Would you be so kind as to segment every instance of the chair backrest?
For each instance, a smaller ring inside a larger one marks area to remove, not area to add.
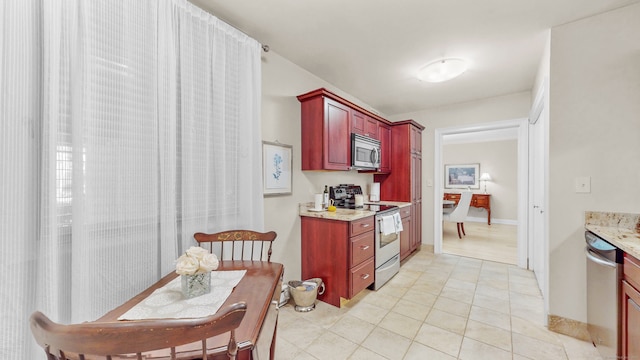
[[[468,214],[469,209],[472,196],[472,192],[468,191],[463,191],[457,205],[453,211],[448,214],[447,220],[453,222],[464,222]]]
[[[176,346],[197,342],[202,342],[202,358],[207,359],[206,339],[224,333],[230,332],[227,354],[230,359],[235,359],[238,347],[235,337],[235,330],[240,324],[246,312],[246,303],[240,302],[221,309],[215,314],[208,317],[189,319],[168,319],[101,322],[91,322],[66,325],[55,323],[39,311],[32,314],[30,320],[32,333],[37,343],[44,348],[48,360],[66,360],[69,355],[76,359],[94,359],[98,356],[109,358],[121,355],[136,354],[136,359],[142,360],[144,352],[166,349],[170,351],[172,359],[176,359]],[[135,359],[131,355],[126,359]]]
[[[278,235],[273,231],[264,233],[248,230],[231,230],[211,234],[201,233],[195,233],[193,238],[202,246],[209,244],[208,248],[212,253],[216,253],[221,260],[259,260],[264,261],[265,259],[270,262],[272,251],[272,243]],[[215,244],[219,244],[219,248],[215,246]],[[265,247],[267,250],[265,255]]]

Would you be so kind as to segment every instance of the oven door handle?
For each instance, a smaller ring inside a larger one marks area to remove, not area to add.
[[[601,257],[586,247],[585,251],[587,259],[597,264],[604,266],[615,268],[617,264]]]
[[[390,259],[394,259],[395,257],[395,261],[387,266],[383,268],[376,269],[376,271],[381,271],[379,272],[385,271],[393,267],[398,263],[400,258],[398,253],[398,255],[396,255],[392,258]]]

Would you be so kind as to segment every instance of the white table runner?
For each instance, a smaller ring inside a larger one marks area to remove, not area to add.
[[[118,320],[135,320],[169,318],[193,318],[209,316],[215,314],[231,293],[233,289],[241,280],[245,274],[247,270],[235,270],[231,271],[212,271],[211,276],[211,293],[188,299],[183,296],[181,289],[181,277],[179,276],[161,288],[157,289],[145,299],[118,318]]]

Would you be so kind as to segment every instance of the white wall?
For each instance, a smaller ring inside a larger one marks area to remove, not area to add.
[[[486,182],[487,192],[491,194],[492,223],[501,223],[515,224],[517,219],[517,140],[503,140],[458,144],[443,145],[443,164],[467,164],[476,163],[480,164],[480,173],[487,172],[491,175],[492,181]],[[484,222],[487,217],[487,210],[471,207],[468,216]],[[484,193],[484,184],[481,180],[479,189],[471,189],[475,193]],[[459,189],[442,189],[446,192],[459,192]]]
[[[285,267],[285,281],[301,278],[301,238],[300,219],[298,215],[298,204],[313,201],[313,193],[322,192],[325,184],[330,186],[342,183],[360,184],[365,192],[366,184],[374,180],[372,175],[360,174],[355,171],[301,171],[301,105],[295,96],[323,87],[365,108],[368,106],[280,56],[274,50],[262,55],[262,132],[264,141],[278,142],[293,146],[293,195],[266,197],[264,206],[265,218],[265,230],[274,230],[278,235],[274,247],[272,261],[283,263]]]
[[[584,250],[584,210],[640,213],[640,3],[555,28],[551,30],[550,95],[550,167],[549,241],[550,259],[550,314],[586,322],[585,284],[586,276]],[[580,176],[591,176],[591,194],[577,194],[574,190],[574,178]]]
[[[434,199],[434,187],[426,184],[433,183],[434,175],[434,150],[435,129],[467,125],[475,125],[499,121],[526,118],[531,106],[531,95],[529,91],[519,93],[441,107],[410,113],[389,116],[388,119],[394,121],[412,119],[425,126],[422,139],[423,197],[423,227],[422,231],[423,235],[422,243],[433,245],[434,221],[433,205]]]

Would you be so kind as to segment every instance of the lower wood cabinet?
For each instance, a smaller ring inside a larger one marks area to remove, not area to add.
[[[400,234],[400,260],[404,260],[415,248],[415,243],[413,233],[411,206],[407,206],[399,209],[403,227],[403,230]]]
[[[344,221],[302,216],[301,223],[302,280],[313,278],[321,278],[325,285],[325,293],[318,296],[320,300],[340,308],[341,298],[350,299],[374,282],[375,271],[374,252],[374,215],[353,221]]]
[[[622,330],[621,359],[640,359],[640,268],[640,261],[632,256],[625,254],[624,259],[623,272],[624,274],[622,284],[622,312],[621,317]]]

